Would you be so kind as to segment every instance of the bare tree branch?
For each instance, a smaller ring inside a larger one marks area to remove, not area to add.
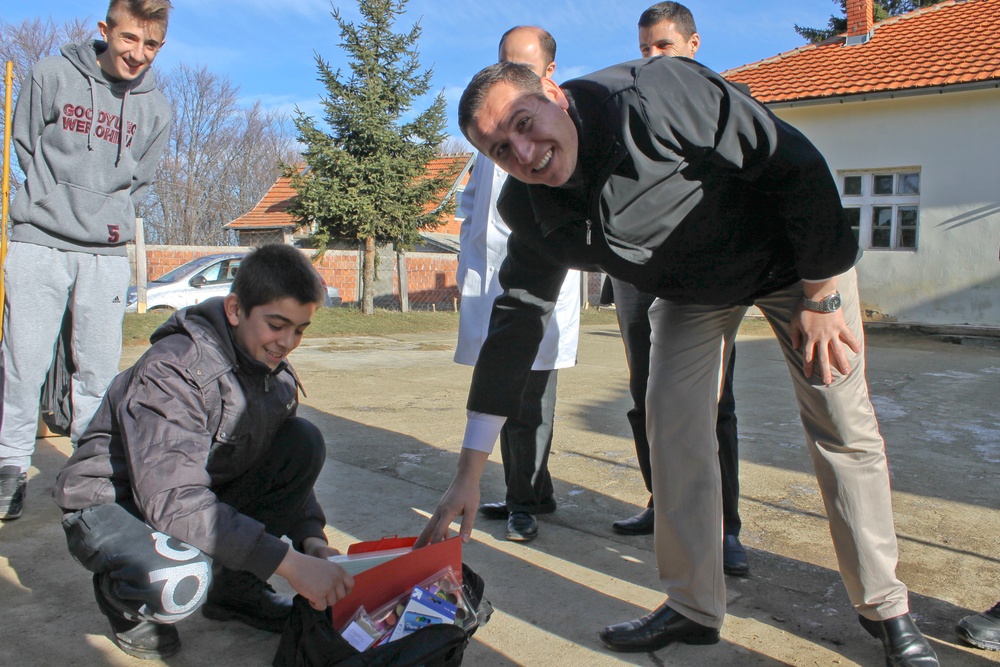
[[[141,209],[152,241],[169,244],[219,245],[232,244],[235,239],[222,226],[253,208],[274,182],[280,171],[279,162],[296,160],[292,137],[280,113],[264,110],[259,101],[248,107],[241,107],[238,88],[225,77],[213,73],[206,68],[196,69],[183,64],[159,78],[160,87],[171,102],[174,113],[171,135],[150,194]]]

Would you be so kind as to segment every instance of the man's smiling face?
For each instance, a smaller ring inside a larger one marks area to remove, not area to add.
[[[541,79],[543,94],[528,92],[502,80],[489,90],[474,120],[469,127],[469,137],[473,144],[513,177],[525,183],[546,185],[556,187],[565,184],[576,169],[578,153],[578,137],[576,127],[567,113],[568,100],[557,85],[549,79]]]
[[[98,23],[99,32],[108,45],[107,49],[96,57],[104,73],[118,79],[128,81],[134,80],[150,66],[164,43],[165,32],[163,25],[148,21],[141,21],[123,11],[114,27],[102,21]]]

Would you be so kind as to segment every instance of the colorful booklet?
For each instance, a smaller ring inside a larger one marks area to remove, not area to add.
[[[388,641],[395,641],[423,627],[434,624],[454,624],[456,614],[458,610],[457,606],[432,594],[427,590],[415,585],[399,622],[395,627]]]

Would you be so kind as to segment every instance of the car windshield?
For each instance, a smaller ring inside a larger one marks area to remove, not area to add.
[[[172,270],[165,274],[151,281],[153,283],[172,283],[178,281],[193,270],[200,269],[211,263],[219,260],[219,258],[210,256],[196,259]]]

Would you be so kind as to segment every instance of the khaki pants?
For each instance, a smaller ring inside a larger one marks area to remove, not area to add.
[[[655,540],[659,574],[671,608],[703,625],[720,628],[725,614],[726,594],[722,563],[722,496],[715,428],[724,359],[728,357],[746,308],[678,304],[658,298],[649,311],[652,333],[649,386],[647,393],[647,428],[650,438],[656,525]],[[787,361],[816,475],[826,508],[840,571],[851,601],[859,613],[876,621],[908,612],[907,589],[895,576],[898,554],[893,522],[888,471],[883,442],[869,398],[863,356],[847,350],[851,371],[846,377],[834,372],[834,383],[825,387],[816,373],[810,380],[803,376],[801,354],[792,347],[790,322],[801,300],[801,287],[796,284],[755,301],[774,330]],[[858,340],[863,341],[855,270],[838,276],[845,321]]]

